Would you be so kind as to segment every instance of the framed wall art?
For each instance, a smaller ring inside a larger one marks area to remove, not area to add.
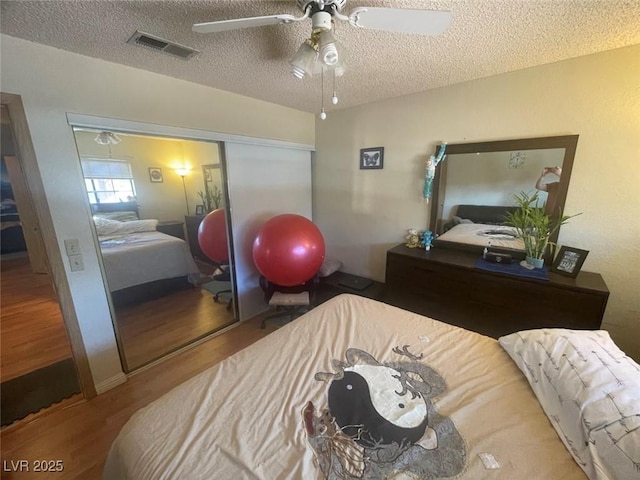
[[[360,169],[383,169],[384,151],[384,147],[375,147],[373,148],[366,148],[360,150]]]
[[[150,166],[149,171],[150,182],[155,183],[162,183],[163,181],[162,169],[157,167],[151,167]]]

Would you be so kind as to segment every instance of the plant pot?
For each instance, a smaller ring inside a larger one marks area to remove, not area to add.
[[[526,262],[531,265],[532,265],[536,268],[543,268],[544,264],[544,259],[538,258],[533,258],[529,256],[526,256]]]

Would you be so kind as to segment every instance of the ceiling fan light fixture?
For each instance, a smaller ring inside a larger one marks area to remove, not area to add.
[[[315,33],[326,31],[330,31],[332,28],[332,17],[331,13],[324,11],[318,11],[312,14],[312,31]]]
[[[121,140],[118,136],[111,132],[106,131],[102,131],[95,137],[94,141],[101,145],[108,145],[113,144],[113,145],[117,144],[121,142]]]
[[[311,76],[313,72],[313,68],[318,56],[318,52],[313,41],[311,39],[307,39],[299,48],[297,52],[291,60],[290,63],[294,76],[300,79],[304,78],[307,75]]]
[[[331,103],[337,106],[338,100],[336,88],[336,78],[342,76],[346,70],[345,60],[347,52],[336,39],[333,32],[337,22],[345,22],[353,27],[406,34],[427,35],[440,35],[450,26],[452,16],[451,12],[433,10],[358,6],[347,14],[341,13],[349,0],[296,0],[297,7],[304,13],[301,17],[295,17],[289,14],[260,16],[217,21],[194,24],[192,30],[198,33],[213,33],[255,27],[264,27],[273,25],[297,23],[310,18],[312,24],[311,35],[299,48],[289,62],[294,76],[300,79],[318,74],[324,77],[325,72],[333,72],[334,87]],[[324,78],[322,82],[322,105],[320,117],[323,121],[326,117],[324,106]]]
[[[325,65],[330,67],[336,65],[340,58],[334,35],[330,30],[324,30],[319,35],[319,49],[320,57]]]

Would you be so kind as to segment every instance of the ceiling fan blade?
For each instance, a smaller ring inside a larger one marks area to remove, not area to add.
[[[192,30],[197,33],[205,34],[247,28],[274,25],[296,21],[298,19],[292,15],[286,14],[276,15],[235,19],[210,22],[194,24]]]
[[[375,7],[362,7],[354,10],[349,16],[351,22],[357,26],[369,29],[406,33],[426,35],[437,35],[443,33],[450,25],[452,16],[451,12],[445,11],[420,10],[414,9],[402,9]]]

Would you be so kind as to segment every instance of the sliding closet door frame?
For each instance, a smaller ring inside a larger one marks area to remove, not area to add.
[[[229,170],[228,145],[240,145],[256,147],[260,149],[270,148],[279,149],[306,154],[310,159],[315,147],[312,145],[238,135],[172,126],[145,123],[112,118],[70,113],[67,113],[67,122],[71,127],[107,130],[119,133],[132,133],[189,140],[214,142],[218,143],[222,172],[226,182],[227,201],[228,209],[231,213],[227,219],[227,226],[231,259],[233,264],[237,261],[236,257],[238,253],[235,247],[238,243],[234,235],[234,229],[237,229],[233,219],[234,200],[232,191],[233,187],[229,179]],[[243,295],[238,284],[237,272],[235,267],[232,271],[234,285],[237,301],[235,305],[237,317],[240,321],[247,318],[243,316],[243,303],[241,299]],[[123,355],[121,349],[118,328],[114,325],[121,361],[123,361]],[[101,264],[105,286],[105,292],[108,292],[104,275],[104,269]],[[311,219],[311,206],[307,216]],[[113,308],[110,303],[113,324]],[[253,310],[250,308],[244,308],[244,312]],[[309,162],[309,174],[311,174],[311,166]],[[311,200],[311,189],[309,189],[309,197]],[[101,254],[97,256],[101,262]]]

